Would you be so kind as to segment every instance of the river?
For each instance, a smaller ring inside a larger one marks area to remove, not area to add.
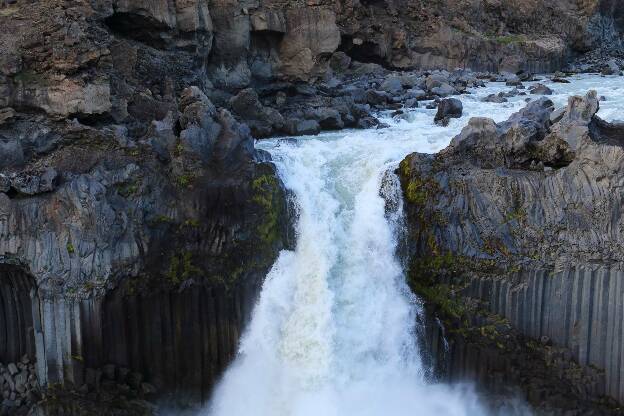
[[[488,413],[470,386],[438,384],[428,379],[418,346],[417,316],[422,312],[420,302],[407,288],[402,264],[397,255],[398,242],[401,235],[402,203],[396,179],[384,173],[393,170],[406,155],[414,151],[432,153],[444,148],[472,116],[490,117],[499,123],[525,105],[525,98],[536,99],[532,95],[513,97],[507,104],[485,103],[479,100],[489,94],[512,89],[501,83],[489,83],[487,87],[471,90],[471,94],[459,96],[464,106],[463,116],[443,128],[433,124],[434,110],[419,108],[408,111],[406,119],[396,120],[386,115],[381,118],[391,126],[384,129],[344,131],[286,140],[281,138],[259,141],[256,146],[270,152],[286,187],[293,191],[298,209],[296,250],[282,252],[266,279],[251,321],[241,341],[239,354],[222,379],[205,414],[213,416],[430,416],[484,415]],[[567,84],[545,83],[556,92],[550,97],[558,107],[565,105],[570,94],[584,94],[592,88],[605,97],[599,115],[608,120],[624,118],[624,77],[576,76]],[[504,415],[526,413],[520,407],[501,410]]]

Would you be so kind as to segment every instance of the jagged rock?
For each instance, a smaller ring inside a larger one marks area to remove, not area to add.
[[[612,59],[608,61],[604,67],[601,72],[602,75],[615,75],[620,73],[620,68],[617,62],[613,59]]]
[[[267,137],[274,133],[274,131],[282,129],[285,120],[277,110],[261,105],[257,94],[253,89],[249,88],[241,91],[230,100],[230,108],[248,124],[252,131],[252,134],[257,138]]]
[[[390,76],[384,80],[380,87],[381,90],[391,94],[397,94],[403,91],[403,85],[401,79],[396,76]]]
[[[542,84],[536,84],[536,85],[530,88],[530,93],[534,95],[551,95],[553,94],[553,90]]]
[[[0,125],[1,125],[8,122],[14,118],[16,114],[15,110],[11,108],[3,108],[1,109],[0,110]]]
[[[341,115],[336,109],[324,107],[322,108],[318,108],[311,111],[306,114],[306,116],[317,121],[322,129],[327,130],[335,130],[342,129],[344,125]]]
[[[285,129],[288,134],[295,135],[312,135],[320,133],[321,128],[319,124],[316,120],[305,120],[287,119],[286,122]]]
[[[613,308],[614,302],[612,294],[620,275],[621,257],[620,233],[608,232],[623,219],[619,208],[620,192],[613,186],[621,181],[624,146],[616,140],[624,131],[624,126],[606,123],[597,117],[598,99],[593,90],[584,97],[571,97],[563,115],[552,117],[553,105],[546,97],[530,103],[503,123],[474,117],[447,149],[436,155],[413,154],[403,161],[399,170],[406,199],[413,267],[410,277],[416,288],[420,285],[436,288],[462,281],[454,300],[464,305],[488,305],[489,310],[506,318],[520,333],[537,340],[545,336],[552,341],[552,348],[568,348],[571,355],[567,361],[578,360],[584,371],[591,372],[592,367],[605,370],[604,377],[595,377],[595,388],[579,395],[576,387],[564,388],[561,392],[587,407],[599,402],[602,392],[621,401],[621,361],[618,354],[597,352],[619,343],[621,338],[608,325],[622,320],[622,312]],[[452,265],[439,268],[427,266],[431,258],[451,259]],[[514,372],[530,372],[522,362],[516,362]],[[590,286],[603,295],[596,298],[586,297]],[[606,311],[599,319],[591,318],[596,310]],[[586,385],[581,381],[571,381],[573,385]],[[581,306],[585,312],[577,313]]]
[[[463,105],[460,100],[453,98],[445,99],[440,102],[438,106],[438,110],[434,119],[437,124],[447,125],[451,117],[452,118],[460,118],[462,114],[463,110]]]
[[[481,100],[481,101],[485,102],[496,103],[501,103],[508,102],[508,99],[503,96],[503,95],[499,93],[500,94],[491,94]]]
[[[596,91],[588,91],[585,97],[574,96],[569,98],[567,107],[557,124],[555,124],[551,130],[551,136],[555,136],[559,139],[565,141],[570,148],[574,151],[579,147],[580,141],[585,140],[589,137],[589,125],[592,121],[592,119],[599,109],[599,102]]]
[[[437,86],[430,89],[431,93],[436,95],[440,97],[448,97],[448,96],[457,94],[458,92],[455,88],[450,85],[446,83],[444,83],[439,86]]]
[[[348,55],[341,51],[336,51],[338,52],[333,53],[330,59],[329,65],[332,70],[338,72],[343,72],[347,71],[351,63],[351,59]]]
[[[34,195],[47,192],[50,192],[54,190],[57,184],[58,175],[55,169],[51,168],[47,168],[42,172],[33,172],[23,173],[15,176],[10,179],[11,187],[21,194],[28,195]]]
[[[11,186],[10,180],[6,175],[0,174],[0,193],[5,193],[9,191]]]

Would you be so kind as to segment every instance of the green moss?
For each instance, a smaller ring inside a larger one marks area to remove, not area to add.
[[[188,252],[181,252],[183,253],[178,253],[171,256],[168,269],[164,277],[171,283],[177,286],[191,278],[201,274],[201,269],[197,267],[193,264],[192,253]]]
[[[31,70],[25,70],[16,74],[13,78],[13,80],[20,83],[25,85],[29,85],[33,84],[42,85],[42,86],[47,84],[47,80],[40,74]]]
[[[67,252],[70,254],[74,254],[75,252],[75,248],[72,243],[68,241],[66,245]]]
[[[253,196],[251,201],[258,206],[262,212],[262,220],[257,227],[257,232],[260,239],[264,242],[270,245],[279,240],[279,219],[281,206],[279,198],[280,196],[280,190],[278,180],[272,175],[268,174],[264,174],[253,180],[252,185]]]
[[[126,198],[137,194],[139,190],[141,182],[139,180],[131,182],[122,184],[117,187],[118,194]]]
[[[190,187],[195,179],[194,175],[190,173],[186,173],[176,177],[176,183],[179,187],[183,188],[187,188]]]
[[[408,156],[400,162],[399,168],[399,172],[402,178],[409,178],[411,171],[410,164],[412,159]]]
[[[152,223],[157,224],[171,224],[175,222],[176,221],[172,218],[165,215],[158,215],[151,220]]]
[[[181,224],[185,227],[195,228],[199,228],[200,224],[200,223],[198,219],[188,219],[183,222],[185,223]]]
[[[499,36],[490,36],[489,38],[494,41],[498,43],[503,45],[507,45],[515,43],[520,43],[526,41],[526,39],[525,35],[511,34],[507,35]]]
[[[179,157],[183,154],[184,150],[184,146],[180,141],[176,146],[174,151],[174,155],[175,157]]]
[[[457,297],[454,287],[444,284],[440,284],[429,286],[416,283],[412,285],[413,290],[419,295],[428,303],[434,305],[444,316],[446,318],[462,319],[465,315],[467,311],[465,304],[462,302],[461,297]]]

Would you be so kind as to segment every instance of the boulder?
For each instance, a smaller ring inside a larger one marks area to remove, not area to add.
[[[267,137],[283,127],[284,121],[283,117],[277,110],[264,106],[259,100],[258,94],[252,88],[248,88],[241,91],[229,100],[229,106],[237,116],[248,124],[255,138],[260,138]]]
[[[437,112],[434,120],[436,124],[447,125],[451,117],[452,118],[461,118],[463,110],[463,105],[461,101],[455,98],[451,98],[449,99],[444,99],[439,103]]]
[[[451,95],[455,95],[459,93],[458,92],[454,87],[447,83],[444,83],[439,86],[437,86],[430,89],[431,93],[440,97],[447,97]]]
[[[321,107],[307,112],[306,117],[317,121],[323,130],[338,130],[344,128],[344,123],[342,119],[341,114],[335,108]]]
[[[341,51],[336,51],[338,52],[333,53],[330,59],[329,64],[331,69],[339,74],[348,70],[351,63],[351,59],[348,55]]]
[[[508,99],[503,96],[500,94],[491,94],[486,97],[480,100],[483,102],[497,103],[501,103],[508,102]]]
[[[314,135],[319,133],[321,129],[319,123],[315,120],[309,120],[287,119],[285,123],[284,129],[288,134],[297,136],[304,135]]]
[[[604,66],[601,72],[602,75],[615,75],[620,73],[620,67],[615,59],[610,59]]]
[[[530,94],[537,95],[551,95],[553,94],[553,90],[546,86],[540,83],[539,83],[534,86],[530,88]]]
[[[401,79],[397,76],[390,76],[384,80],[380,87],[381,90],[391,94],[397,94],[403,91],[403,85]]]
[[[365,92],[366,102],[367,103],[374,106],[381,106],[386,104],[391,98],[389,94],[383,91],[379,91],[372,89],[370,89]]]

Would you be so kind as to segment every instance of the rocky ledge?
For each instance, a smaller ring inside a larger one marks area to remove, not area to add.
[[[568,410],[575,414],[617,414],[615,402],[624,400],[622,378],[622,301],[623,217],[621,208],[624,152],[624,125],[606,123],[597,116],[600,101],[593,90],[584,97],[571,97],[566,108],[557,111],[547,97],[533,101],[506,121],[498,124],[488,118],[473,118],[445,150],[436,155],[412,154],[401,163],[399,171],[407,205],[410,241],[410,284],[446,323],[457,376],[478,375],[485,385],[500,385],[500,377],[507,378],[524,388],[531,403],[539,407]]]
[[[140,139],[130,139],[121,126],[91,127],[74,120],[19,117],[2,126],[2,133],[16,139],[3,142],[6,155],[21,155],[20,163],[2,158],[0,206],[0,357],[12,362],[25,355],[36,361],[38,380],[43,389],[61,385],[69,391],[95,393],[94,400],[105,394],[91,378],[102,367],[112,365],[141,374],[163,394],[170,394],[182,403],[200,403],[208,397],[212,386],[235,352],[238,339],[268,269],[287,240],[288,228],[286,194],[267,154],[256,150],[247,126],[238,123],[226,109],[217,109],[196,86],[182,90],[176,107],[163,120],[154,120]],[[18,134],[32,132],[45,147],[36,150]],[[58,403],[46,401],[48,407]]]

